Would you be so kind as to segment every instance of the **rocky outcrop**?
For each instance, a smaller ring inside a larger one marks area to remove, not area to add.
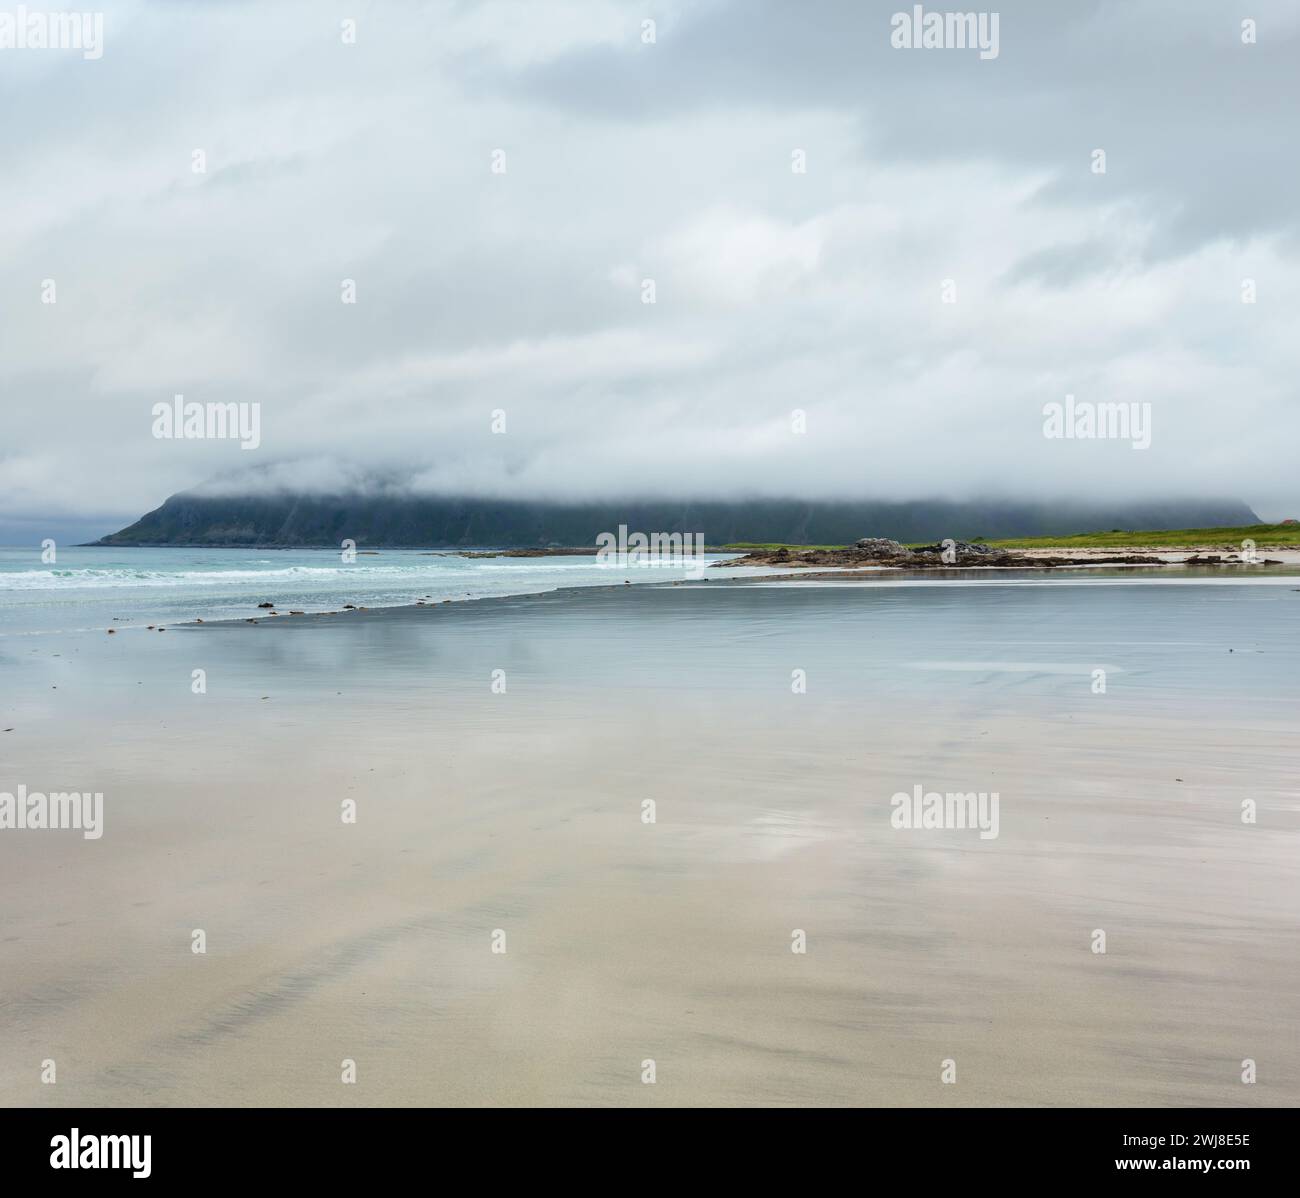
[[[901,569],[1036,568],[1078,565],[1107,565],[1166,564],[1160,558],[1131,554],[1108,557],[1081,557],[1029,555],[978,543],[949,539],[933,544],[910,548],[888,538],[866,537],[843,549],[783,548],[751,552],[745,556],[714,564],[723,566],[746,565],[768,565],[804,568],[848,568],[889,567]]]
[[[897,541],[882,537],[866,537],[855,542],[853,548],[866,551],[876,560],[906,559],[913,556],[913,551]]]

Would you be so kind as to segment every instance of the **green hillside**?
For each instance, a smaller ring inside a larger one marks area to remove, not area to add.
[[[1062,537],[1036,537],[990,540],[988,544],[1011,549],[1048,548],[1164,548],[1171,549],[1200,547],[1239,550],[1244,540],[1251,539],[1260,547],[1268,545],[1281,546],[1300,545],[1300,524],[1255,524],[1255,525],[1165,530],[1115,530]]]
[[[1300,546],[1300,524],[1255,524],[1251,525],[1179,529],[1094,532],[1063,536],[1043,536],[1007,539],[973,538],[980,543],[1007,549],[1135,548],[1172,549],[1212,548],[1239,551],[1244,540],[1251,539],[1259,546]],[[725,550],[739,552],[769,552],[784,548],[792,550],[834,550],[848,547],[844,545],[812,545],[800,544],[736,542],[722,546]],[[927,542],[910,542],[909,547],[915,548]]]

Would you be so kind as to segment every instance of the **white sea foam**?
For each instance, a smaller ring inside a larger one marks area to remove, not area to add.
[[[78,588],[138,588],[208,586],[285,581],[346,581],[349,586],[362,582],[416,583],[424,578],[432,582],[445,580],[451,575],[511,573],[515,575],[564,573],[594,569],[593,559],[510,559],[515,562],[528,562],[527,567],[492,561],[469,562],[465,559],[442,559],[442,564],[378,566],[357,564],[326,567],[295,566],[273,569],[176,570],[172,571],[117,569],[58,569],[0,572],[0,590],[62,590]]]
[[[345,564],[335,552],[320,550],[212,550],[169,548],[113,549],[70,547],[59,551],[57,563],[41,568],[39,554],[24,548],[0,550],[0,637],[40,631],[102,629],[111,626],[123,631],[135,626],[257,617],[259,602],[275,602],[281,610],[332,611],[349,604],[372,608],[401,606],[424,600],[433,603],[537,593],[572,586],[607,586],[623,580],[623,573],[601,569],[593,555],[544,558],[475,558],[393,550]],[[638,584],[672,581],[673,572],[627,569],[628,581]]]

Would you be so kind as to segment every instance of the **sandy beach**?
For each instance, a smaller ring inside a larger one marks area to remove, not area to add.
[[[1297,597],[1290,587],[765,588],[703,585],[590,589],[426,608],[184,628],[5,651],[25,695],[0,744],[7,777],[104,791],[106,834],[95,843],[71,833],[1,833],[0,1100],[9,1105],[510,1104],[1269,1105],[1300,1099],[1300,886],[1293,871],[1300,826],[1293,780]],[[1000,835],[890,827],[890,795],[919,786],[1001,794]],[[1092,694],[1087,671],[1101,661],[1111,672],[1107,694]],[[192,669],[207,669],[207,694],[190,693]],[[1258,1061],[1258,1083],[1240,1084],[1244,1058]],[[57,1061],[57,1085],[40,1084],[45,1059]],[[1258,823],[1242,825],[1242,800],[1258,804]],[[340,1083],[342,1061],[356,1062],[357,1084]]]

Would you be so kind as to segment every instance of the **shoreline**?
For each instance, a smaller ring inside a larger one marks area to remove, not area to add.
[[[100,612],[68,613],[73,622],[61,628],[14,626],[0,634],[5,639],[30,633],[111,635],[131,629],[146,631],[329,617],[477,604],[484,600],[533,598],[569,591],[597,591],[629,587],[835,585],[876,587],[908,585],[995,585],[1000,581],[1096,580],[1100,576],[1137,581],[1225,582],[1269,579],[1283,584],[1300,566],[1300,549],[1278,549],[1259,563],[1206,558],[1196,549],[1163,549],[1139,561],[1117,559],[1113,548],[1076,549],[1067,561],[1046,547],[1026,550],[1010,561],[976,555],[948,565],[937,561],[933,553],[911,553],[906,560],[862,560],[862,549],[851,564],[824,561],[825,550],[816,562],[769,560],[766,555],[716,556],[702,569],[665,571],[662,578],[644,562],[606,571],[547,567],[546,562],[573,562],[577,551],[493,551],[403,556],[405,563],[436,560],[444,556],[470,563],[474,558],[539,559],[539,570],[530,570],[525,560],[507,570],[503,561],[487,586],[468,578],[453,587],[422,579],[419,569],[409,583],[375,591],[361,574],[356,591],[345,582],[313,595],[278,576],[266,579],[266,591],[255,593],[256,580],[240,583],[242,594],[212,605],[206,598],[177,602],[163,587],[153,603],[150,592],[124,591],[122,608],[107,590],[95,596]],[[383,568],[404,568],[393,553]],[[289,593],[276,594],[283,585]]]
[[[786,585],[812,582],[852,584],[879,583],[885,586],[930,582],[989,584],[1004,581],[1009,585],[1019,580],[1015,575],[1035,573],[1041,578],[1057,577],[1067,586],[1069,578],[1107,577],[1102,571],[1117,571],[1116,581],[1123,581],[1123,574],[1138,575],[1158,572],[1174,582],[1174,572],[1165,573],[1164,566],[1185,566],[1182,562],[1147,563],[1123,565],[1082,562],[1069,567],[1057,566],[871,567],[855,569],[807,569],[785,574],[759,573],[743,577],[707,577],[642,584],[653,589],[685,587],[694,589],[703,584],[724,588]],[[510,594],[344,608],[314,612],[289,612],[213,620],[179,621],[172,627],[229,626],[240,624],[287,623],[326,617],[380,617],[423,610],[457,609],[472,605],[506,603],[518,600],[625,590],[630,582],[562,586]],[[1253,564],[1226,563],[1233,568],[1264,571],[1263,577],[1278,577],[1278,585],[1295,578],[1290,571],[1300,569],[1300,552],[1290,561]],[[1208,583],[1233,581],[1222,577],[1223,566],[1196,564],[1214,572],[1201,577],[1184,575],[1179,581]]]

